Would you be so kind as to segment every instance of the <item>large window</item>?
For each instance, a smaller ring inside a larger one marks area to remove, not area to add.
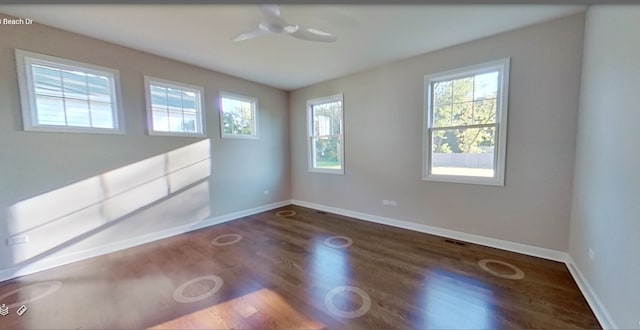
[[[438,181],[495,185],[504,185],[504,179],[507,125],[507,103],[509,68],[509,58],[464,68],[431,75],[425,77],[426,96],[425,101],[425,121],[424,180]]]
[[[257,107],[257,99],[225,92],[220,92],[220,105],[221,136],[224,138],[245,138],[256,139],[259,137],[258,132]]]
[[[339,95],[307,101],[308,114],[307,112],[308,130],[309,160],[309,171],[321,173],[344,174],[344,146],[343,123],[343,97],[341,93]]]
[[[202,98],[203,90],[201,87],[178,83],[156,78],[145,76],[145,81],[147,97],[147,106],[149,134],[154,135],[191,136],[205,136],[204,116],[202,109]]]
[[[124,133],[122,128],[118,92],[119,83],[117,70],[26,51],[16,50],[16,60],[21,97],[24,129],[30,131],[74,132],[97,133]]]

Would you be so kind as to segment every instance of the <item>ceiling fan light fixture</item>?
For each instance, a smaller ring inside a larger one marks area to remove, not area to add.
[[[288,33],[294,33],[299,30],[299,26],[297,25],[290,25],[285,27],[282,29]]]

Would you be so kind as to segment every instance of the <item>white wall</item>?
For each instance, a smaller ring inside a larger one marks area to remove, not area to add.
[[[292,92],[290,98],[292,177],[293,199],[359,212],[560,251],[567,251],[568,245],[570,209],[583,35],[583,15],[579,14],[460,45],[385,65],[360,73],[318,84]],[[424,75],[484,62],[511,56],[506,182],[505,187],[429,182],[421,181]],[[345,176],[310,173],[307,169],[306,100],[332,95],[344,92],[345,132]],[[381,206],[382,199],[397,200],[398,207]]]
[[[35,260],[71,255],[122,241],[130,241],[142,236],[188,225],[196,225],[203,220],[290,199],[288,135],[288,92],[101,41],[41,25],[1,26],[0,36],[0,272],[16,265],[20,267]],[[23,131],[14,52],[17,48],[117,69],[120,73],[126,135],[27,132]],[[205,87],[204,106],[207,138],[164,137],[146,135],[144,75]],[[259,104],[260,140],[220,139],[217,100],[219,90],[256,97]],[[32,242],[9,247],[5,244],[7,237],[22,233],[29,235]]]
[[[610,321],[609,327],[640,329],[640,172],[640,129],[640,105],[638,98],[640,86],[640,6],[593,6],[588,11],[586,19],[577,145],[569,253],[599,302],[602,309]],[[592,260],[589,256],[589,248],[595,253]]]

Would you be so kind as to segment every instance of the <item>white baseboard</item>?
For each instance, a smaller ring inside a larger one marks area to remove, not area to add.
[[[226,222],[292,204],[289,200],[279,202],[261,206],[212,218],[208,218],[198,222],[175,227],[161,231],[147,234],[85,250],[47,258],[22,265],[17,265],[13,267],[0,271],[0,282],[60,266],[82,260],[110,253],[178,235],[199,229]]]
[[[563,262],[567,260],[567,253],[559,251],[528,245],[497,239],[432,226],[421,224],[390,218],[338,208],[323,205],[299,200],[292,200],[292,204],[355,218],[391,226],[425,233],[483,245],[537,257]]]
[[[601,325],[605,329],[620,329],[615,323],[613,319],[607,311],[605,307],[601,302],[570,255],[569,254],[566,263],[567,267],[595,315]]]

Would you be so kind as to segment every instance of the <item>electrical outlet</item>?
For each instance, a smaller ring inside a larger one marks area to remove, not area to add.
[[[390,205],[390,201],[388,200],[384,200],[383,199],[382,204],[386,206]]]
[[[7,245],[10,246],[18,244],[22,244],[30,242],[30,239],[28,235],[21,235],[17,236],[11,237],[7,239]]]
[[[595,251],[594,253],[593,249],[589,248],[588,251],[588,255],[591,260],[594,260],[595,258]]]
[[[393,200],[390,200],[389,203],[390,206],[397,206],[397,202]]]

